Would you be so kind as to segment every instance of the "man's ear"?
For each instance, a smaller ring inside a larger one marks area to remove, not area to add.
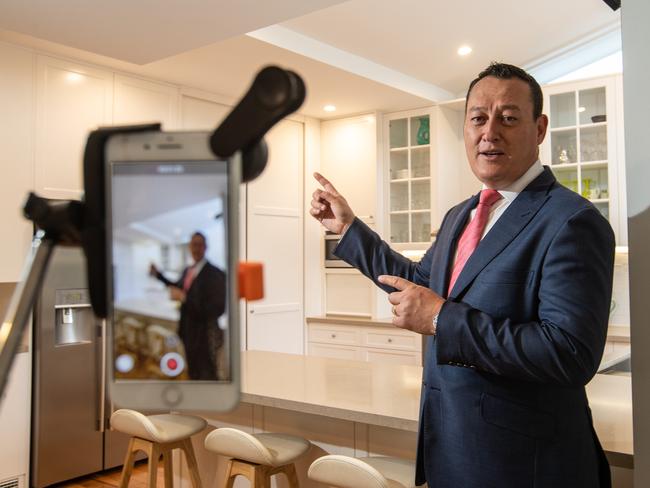
[[[540,146],[545,138],[548,126],[548,118],[545,114],[541,114],[536,121],[537,125],[537,144]]]

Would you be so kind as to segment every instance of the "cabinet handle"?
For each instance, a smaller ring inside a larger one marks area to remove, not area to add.
[[[252,308],[249,312],[250,314],[254,314],[254,310]]]
[[[331,338],[336,338],[336,334],[331,334]]]
[[[392,343],[393,339],[392,341],[392,338],[388,338],[388,343]]]

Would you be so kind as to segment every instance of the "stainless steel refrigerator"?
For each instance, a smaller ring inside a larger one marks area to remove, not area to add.
[[[31,485],[38,488],[121,465],[127,448],[128,436],[108,430],[111,408],[105,376],[105,349],[103,324],[94,317],[89,301],[84,260],[80,249],[58,247],[55,251],[48,270],[40,297],[35,307],[33,327],[33,370],[31,472]]]

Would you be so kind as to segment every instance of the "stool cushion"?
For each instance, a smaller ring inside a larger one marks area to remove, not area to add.
[[[163,443],[173,442],[187,438],[199,432],[205,428],[207,423],[204,419],[194,416],[175,414],[163,414],[146,416],[139,412],[127,409],[121,409],[114,412],[111,417],[111,427],[115,430],[137,437],[154,442]]]
[[[315,460],[309,468],[308,477],[313,480],[332,486],[343,488],[415,488],[415,463],[411,461],[397,458],[381,457],[356,458],[339,455],[328,455]]]
[[[229,457],[253,463],[275,467],[284,465],[292,462],[307,451],[310,446],[310,442],[300,437],[284,434],[265,433],[261,434],[249,434],[237,429],[229,428],[219,428],[209,433],[205,440],[205,448],[211,451]]]

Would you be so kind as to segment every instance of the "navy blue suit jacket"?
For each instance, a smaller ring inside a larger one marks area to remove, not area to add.
[[[448,298],[440,312],[436,336],[428,337],[422,385],[416,483],[428,482],[430,488],[593,488],[610,486],[608,464],[594,432],[584,386],[597,371],[605,344],[611,295],[615,239],[609,223],[590,202],[557,183],[551,171],[547,168],[516,198],[482,240],[466,264],[448,297],[447,290],[457,242],[478,199],[478,194],[448,211],[434,243],[417,265],[394,251],[357,218],[347,231],[334,253],[359,269],[387,292],[394,290],[375,281],[382,274],[400,276]]]

